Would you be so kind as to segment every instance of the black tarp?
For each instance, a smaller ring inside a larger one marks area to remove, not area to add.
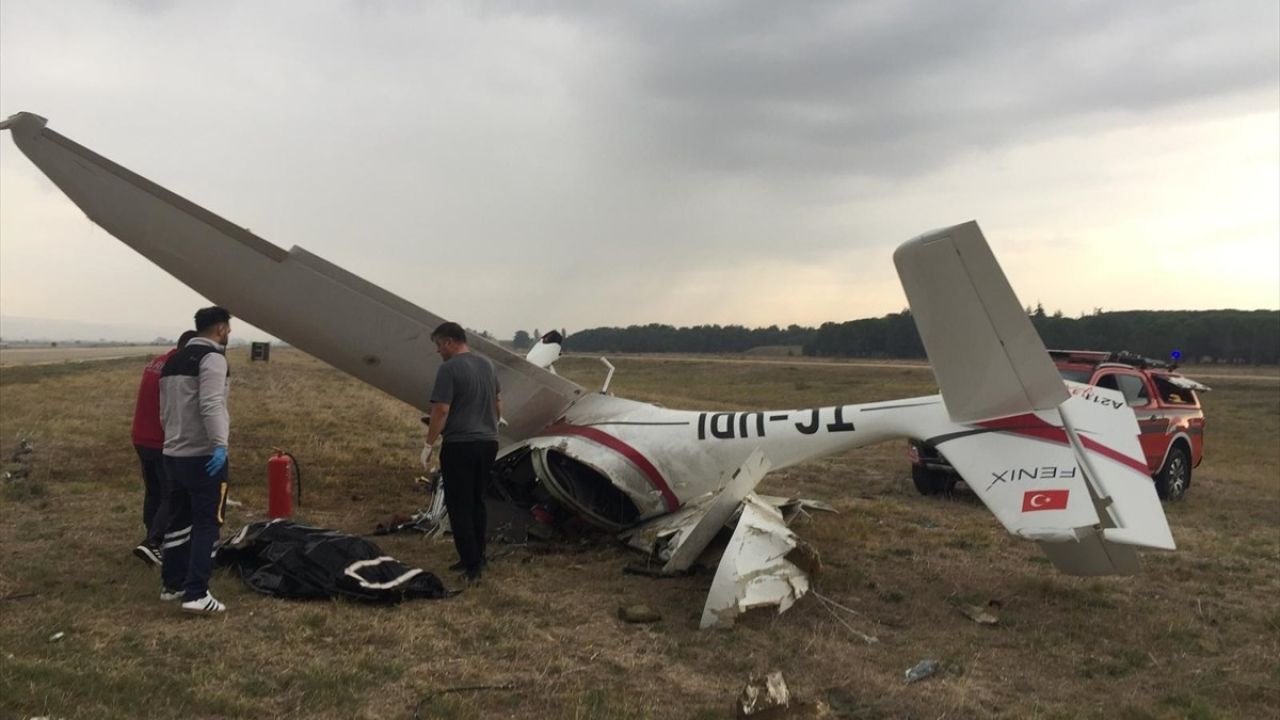
[[[293,599],[324,599],[338,597],[370,602],[394,602],[416,598],[444,598],[452,595],[432,573],[408,566],[384,554],[377,545],[365,539],[336,531],[302,525],[288,520],[275,520],[247,525],[217,548],[217,565],[233,568],[251,589],[264,594]]]

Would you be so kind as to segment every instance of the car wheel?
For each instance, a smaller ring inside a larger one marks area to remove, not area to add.
[[[936,493],[939,491],[935,486],[933,477],[934,473],[927,468],[921,465],[912,465],[912,479],[916,489],[922,495],[928,496]]]
[[[914,485],[919,493],[925,496],[939,494],[949,495],[958,481],[948,473],[933,470],[921,465],[912,465],[912,477]]]
[[[1155,478],[1156,489],[1160,499],[1174,501],[1181,499],[1185,494],[1189,487],[1191,479],[1191,468],[1188,453],[1181,446],[1175,446],[1170,451],[1163,466]]]

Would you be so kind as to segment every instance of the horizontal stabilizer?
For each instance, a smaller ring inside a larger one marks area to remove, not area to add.
[[[1072,383],[1070,399],[1059,408],[973,423],[926,440],[940,451],[970,487],[1012,534],[1037,542],[1060,570],[1073,575],[1133,574],[1138,568],[1136,548],[1174,549],[1174,541],[1142,456],[1134,413],[1124,404],[1121,392]]]
[[[990,249],[975,221],[924,234],[901,245],[893,256],[918,330],[952,421],[960,423],[1031,412],[1055,407],[1067,399],[1067,391],[1045,348]]]

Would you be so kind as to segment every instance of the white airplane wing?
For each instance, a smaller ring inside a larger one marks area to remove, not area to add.
[[[10,129],[16,145],[96,224],[190,287],[238,317],[421,410],[427,409],[439,358],[428,335],[445,320],[298,247],[286,251],[47,128],[45,118],[21,112],[0,123],[0,129]],[[532,435],[557,419],[584,392],[578,385],[532,364],[482,337],[470,336],[470,348],[493,361],[501,384],[507,425],[502,438],[509,442]]]

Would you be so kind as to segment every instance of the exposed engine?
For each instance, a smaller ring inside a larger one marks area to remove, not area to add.
[[[526,447],[505,454],[495,463],[489,492],[500,499],[518,507],[531,510],[540,507],[548,511],[563,506],[608,530],[617,530],[635,523],[641,515],[635,503],[602,472],[554,447]]]

